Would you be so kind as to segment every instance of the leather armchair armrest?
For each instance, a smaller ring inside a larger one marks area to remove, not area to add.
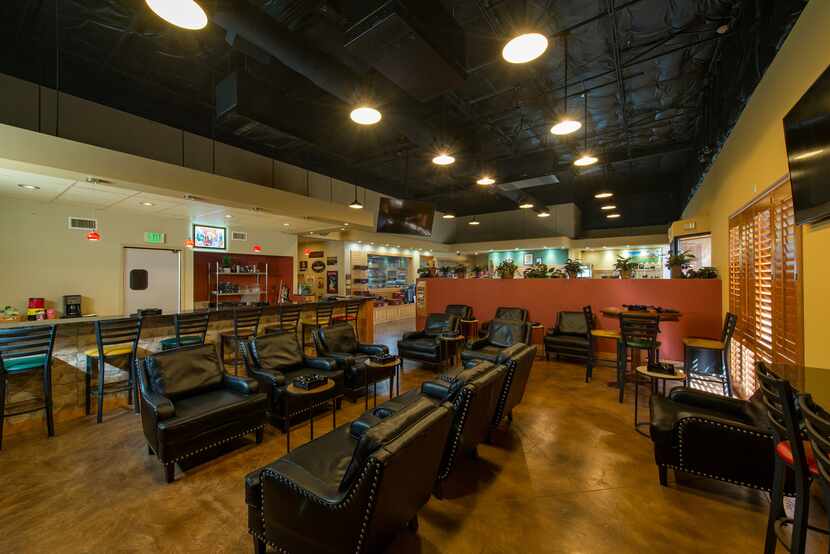
[[[141,394],[142,400],[153,413],[157,422],[166,420],[172,418],[175,414],[175,408],[171,400],[155,392],[144,389]]]
[[[527,347],[527,344],[520,343],[516,343],[503,349],[499,354],[495,363],[502,364],[508,361],[510,357],[515,355]]]
[[[747,409],[746,401],[730,398],[685,387],[673,389],[668,397],[673,401],[688,406],[718,412],[738,419],[745,423],[751,421],[747,414]]]
[[[336,362],[337,369],[345,370],[351,367],[355,364],[355,359],[354,355],[345,353],[340,353],[328,352],[326,356]]]
[[[448,398],[453,383],[448,381],[425,381],[421,387],[421,392],[425,395],[442,402]]]
[[[337,367],[337,362],[335,359],[328,357],[314,357],[304,356],[304,363],[307,367],[324,371],[334,371]]]
[[[488,338],[486,337],[475,339],[468,341],[467,345],[467,349],[477,350],[482,348],[488,344]]]
[[[407,332],[402,335],[401,341],[405,341],[420,338],[426,335],[421,331],[410,331],[412,332]]]
[[[250,378],[237,376],[225,375],[224,380],[227,388],[243,394],[249,395],[257,393],[259,390],[259,384],[257,380]]]
[[[286,379],[284,373],[274,370],[256,369],[250,371],[251,375],[261,383],[261,384],[273,387],[280,387],[286,385]]]
[[[266,487],[273,491],[276,488],[286,489],[293,494],[295,489],[287,485],[285,481],[290,481],[303,491],[302,495],[314,499],[319,499],[321,503],[330,505],[339,501],[341,496],[338,490],[339,483],[330,483],[321,480],[301,466],[289,460],[281,459],[260,470],[260,487]]]
[[[369,355],[384,355],[389,353],[389,349],[386,345],[376,344],[358,344],[358,352]]]

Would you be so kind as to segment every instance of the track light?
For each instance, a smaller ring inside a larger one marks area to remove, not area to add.
[[[381,112],[374,108],[367,106],[362,106],[353,110],[350,115],[351,120],[361,125],[373,125],[381,121],[382,117]]]
[[[196,30],[203,29],[208,24],[208,19],[204,10],[198,3],[193,0],[145,0],[148,7],[157,15],[166,21],[178,27],[189,30]]]
[[[520,64],[529,62],[541,56],[548,48],[548,40],[545,35],[538,33],[525,33],[510,40],[504,47],[502,51],[502,56],[507,62],[515,64]]]

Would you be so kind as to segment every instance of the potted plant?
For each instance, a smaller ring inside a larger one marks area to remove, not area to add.
[[[511,260],[504,260],[497,266],[496,271],[501,279],[513,279],[518,268],[516,264]]]
[[[453,269],[454,275],[455,273],[456,278],[461,279],[465,278],[466,276],[467,271],[466,266],[462,265],[458,265]]]
[[[483,273],[484,269],[483,267],[476,265],[471,270],[474,274],[476,278],[480,278],[482,273]]]
[[[683,278],[683,272],[689,268],[690,264],[696,257],[688,251],[683,251],[676,254],[673,254],[669,256],[666,262],[666,266],[671,272],[671,278],[676,279]]]
[[[557,279],[562,279],[566,278],[566,274],[561,270],[556,268],[552,268],[550,271],[550,278]]]
[[[427,278],[434,277],[435,269],[436,268],[428,267],[422,267],[417,270],[418,272],[419,278]]]
[[[697,270],[689,270],[686,275],[687,278],[694,279],[718,279],[719,277],[718,273],[716,268],[707,266],[706,267],[702,267]]]
[[[442,266],[439,270],[440,276],[443,277],[448,278],[453,272],[453,268],[449,266]]]
[[[548,268],[546,264],[536,264],[526,269],[524,273],[524,277],[530,279],[540,279],[548,277]]]
[[[229,273],[231,272],[231,268],[232,262],[231,258],[228,254],[224,254],[222,258],[222,272],[225,273]]]
[[[577,278],[579,274],[582,269],[583,265],[579,260],[568,259],[564,265],[563,268],[568,277],[572,279]]]
[[[637,264],[633,260],[633,258],[629,257],[625,257],[618,255],[615,264],[615,268],[619,273],[621,279],[630,279],[632,276],[633,270],[636,269]]]

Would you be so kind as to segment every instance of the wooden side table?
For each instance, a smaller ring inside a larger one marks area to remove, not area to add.
[[[336,412],[337,398],[341,395],[330,396],[326,395],[324,399],[320,397],[332,390],[335,386],[335,382],[331,379],[327,379],[326,384],[316,388],[307,390],[296,386],[292,383],[286,387],[286,393],[292,396],[300,397],[308,401],[308,406],[305,410],[309,412],[310,432],[310,440],[314,440],[314,409],[331,401],[332,405],[332,419],[333,429],[336,428]],[[291,448],[290,444],[291,418],[287,418],[286,433],[286,437],[287,451],[290,452]]]
[[[532,345],[537,345],[536,358],[544,357],[544,345],[545,327],[540,323],[533,323],[531,327],[531,337],[530,341]]]
[[[664,397],[666,393],[666,381],[686,381],[686,374],[682,369],[675,368],[675,374],[668,374],[649,370],[648,366],[637,366],[634,377],[635,388],[634,395],[635,400],[634,409],[634,426],[638,433],[644,434],[639,428],[644,425],[649,425],[651,422],[640,422],[638,418],[638,391],[640,380],[640,375],[650,379],[651,391],[650,397],[659,393],[658,386],[661,380],[663,383],[663,393]]]
[[[444,344],[447,349],[447,355],[446,360],[449,365],[451,359],[453,364],[449,367],[458,367],[460,364],[460,357],[461,351],[460,344],[466,341],[465,335],[457,335],[455,336],[439,336],[439,338]],[[453,351],[449,351],[451,347]]]
[[[383,362],[378,362],[370,358],[364,363],[367,369],[364,373],[364,385],[366,390],[365,399],[365,409],[368,409],[368,383],[370,371],[393,368],[394,372],[389,378],[389,393],[390,399],[392,399],[393,379],[396,384],[396,395],[400,395],[400,380],[402,363],[400,358],[396,358]],[[377,407],[377,380],[373,378],[373,406]]]
[[[461,322],[462,333],[467,341],[468,340],[478,338],[478,336],[480,321],[477,319],[466,320],[462,319]]]

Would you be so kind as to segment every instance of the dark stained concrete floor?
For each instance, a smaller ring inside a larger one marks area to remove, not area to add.
[[[622,406],[606,385],[613,371],[599,367],[591,384],[584,384],[584,367],[573,364],[536,361],[524,401],[515,411],[513,425],[498,432],[493,445],[479,447],[480,460],[466,460],[448,500],[431,499],[421,513],[419,534],[403,533],[388,552],[405,553],[497,554],[502,553],[761,553],[767,510],[766,494],[704,479],[670,476],[670,487],[660,487],[650,441],[633,430],[631,393]],[[175,484],[164,484],[161,465],[146,453],[138,415],[115,407],[99,426],[90,418],[57,425],[57,436],[48,440],[43,433],[13,435],[6,438],[0,457],[0,553],[85,552],[250,552],[252,547],[247,531],[243,480],[246,473],[276,459],[285,452],[285,436],[268,427],[263,445],[256,446],[252,439],[239,441],[238,448],[177,473]],[[434,373],[407,365],[402,391],[414,388]],[[344,424],[362,413],[363,403],[344,402],[337,424]],[[378,339],[391,343],[410,323],[382,327]],[[298,445],[309,437],[305,426],[292,432],[292,444]],[[316,432],[330,430],[330,415],[319,416]],[[827,552],[826,540],[810,543],[810,552]],[[824,524],[816,510],[816,523]]]

